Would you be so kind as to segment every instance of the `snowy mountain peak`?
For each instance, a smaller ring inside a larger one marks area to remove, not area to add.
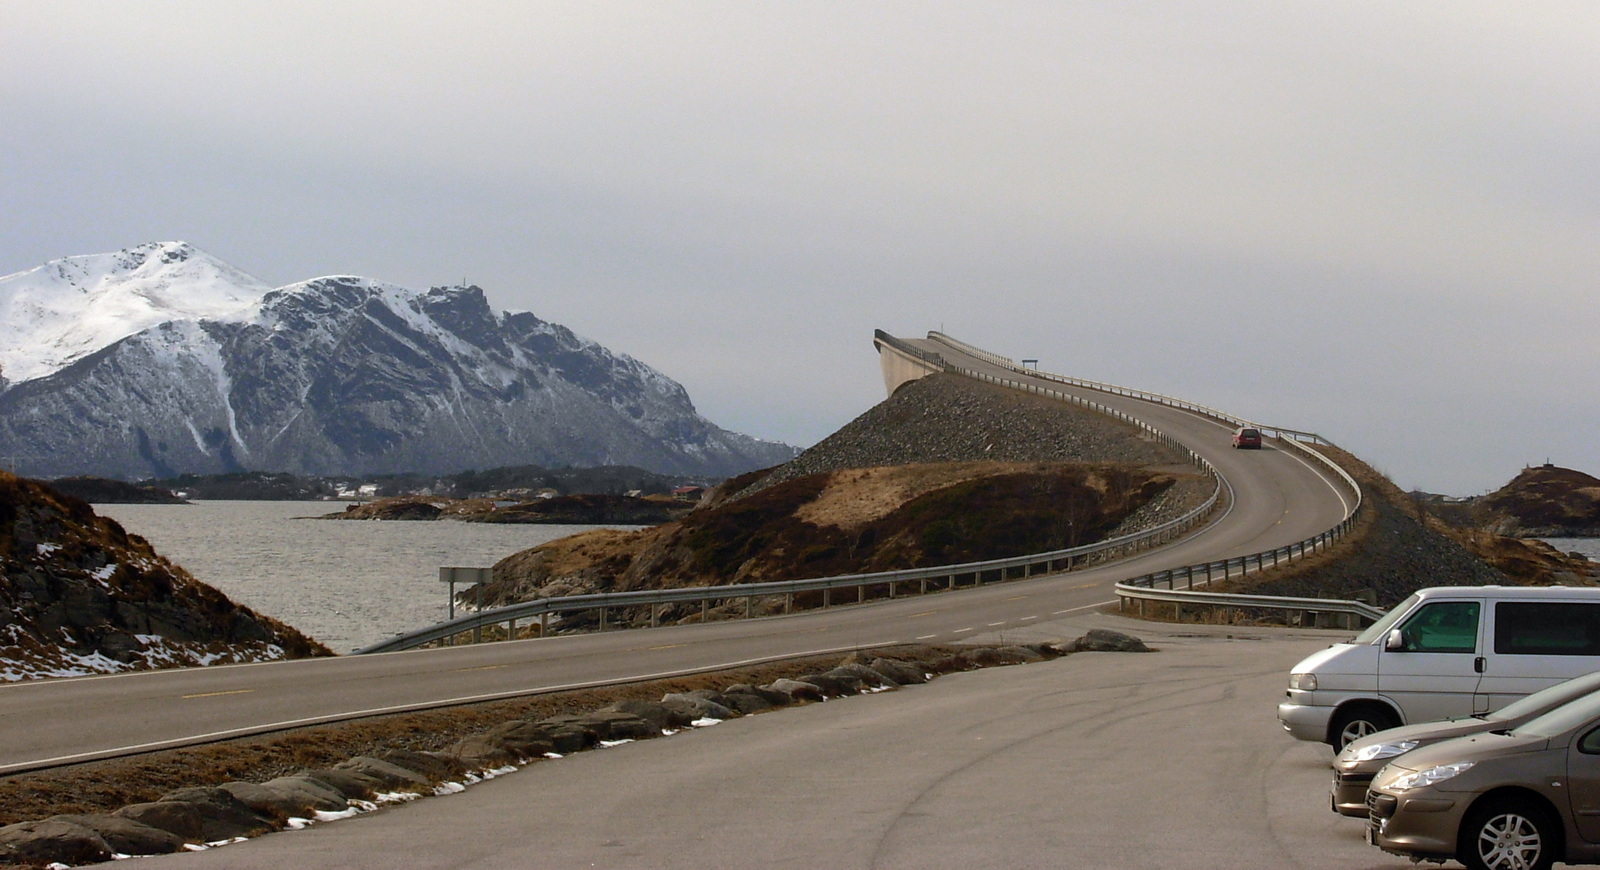
[[[95,475],[128,478],[255,470],[321,474],[439,473],[504,465],[634,465],[662,472],[724,476],[792,459],[794,449],[722,430],[699,416],[683,387],[649,366],[527,313],[497,312],[477,286],[436,287],[422,292],[358,276],[332,275],[273,289],[181,242],[167,242],[97,256],[68,258],[0,281],[0,452],[29,476]]]
[[[84,357],[151,326],[174,320],[238,320],[271,289],[267,284],[181,241],[145,243],[113,253],[66,257],[26,271],[0,277],[0,388],[47,376]]]

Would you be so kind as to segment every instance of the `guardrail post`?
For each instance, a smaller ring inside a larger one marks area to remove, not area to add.
[[[746,602],[745,615],[747,619],[753,617],[753,603],[754,595],[748,595],[746,598]]]
[[[702,624],[708,621],[709,599],[702,599],[701,604],[701,620]]]
[[[928,578],[920,578],[920,595],[927,595]]]
[[[823,604],[823,608],[826,609],[831,605],[831,588],[824,588]]]
[[[508,620],[508,640],[516,640],[516,618],[513,617]]]
[[[794,596],[793,592],[787,592],[785,595],[785,610],[784,608],[785,615],[791,613],[793,604]]]
[[[607,627],[607,609],[604,605],[599,608],[599,631],[604,632]]]
[[[540,638],[548,636],[548,628],[549,612],[540,614]]]
[[[658,627],[661,608],[661,604],[651,604],[651,627]]]
[[[858,584],[856,588],[858,593],[857,604],[864,602],[864,594],[865,584]]]

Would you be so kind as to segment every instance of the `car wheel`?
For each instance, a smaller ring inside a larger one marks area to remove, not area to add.
[[[1525,800],[1503,799],[1490,801],[1472,810],[1463,825],[1458,843],[1459,858],[1470,870],[1548,870],[1555,861],[1555,851],[1559,846],[1556,828],[1542,808]]]
[[[1373,706],[1356,706],[1343,709],[1335,716],[1330,732],[1333,738],[1331,742],[1335,751],[1340,751],[1351,742],[1379,731],[1395,727],[1399,724],[1397,718],[1388,710]]]

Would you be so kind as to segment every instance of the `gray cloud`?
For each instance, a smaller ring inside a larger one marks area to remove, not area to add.
[[[1596,276],[1600,274],[1600,93],[1600,10],[1587,3],[1342,3],[675,4],[11,2],[1,6],[0,273],[155,239],[184,238],[273,283],[348,271],[415,286],[471,280],[501,306],[536,311],[681,379],[709,418],[755,435],[809,444],[882,397],[869,339],[873,327],[914,335],[935,327],[1056,371],[1173,393],[1273,424],[1320,430],[1409,486],[1466,494],[1498,487],[1524,464],[1549,460],[1600,473]]]

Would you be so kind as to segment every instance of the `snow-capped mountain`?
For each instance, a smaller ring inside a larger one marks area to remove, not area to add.
[[[110,254],[69,257],[29,270],[0,278],[0,378],[13,384],[49,375],[111,343],[168,320],[205,318],[223,320],[243,316],[271,287],[183,242],[150,243]]]
[[[665,473],[726,475],[784,462],[795,449],[722,430],[697,414],[683,387],[658,371],[527,313],[493,312],[478,287],[441,287],[421,292],[350,275],[320,278],[273,290],[183,243],[162,243],[108,255],[71,258],[0,280],[0,304],[35,326],[8,325],[0,340],[7,382],[0,384],[0,456],[26,475],[50,477],[84,474],[130,479],[243,470],[289,471],[302,474],[439,473],[507,465],[634,465]]]

